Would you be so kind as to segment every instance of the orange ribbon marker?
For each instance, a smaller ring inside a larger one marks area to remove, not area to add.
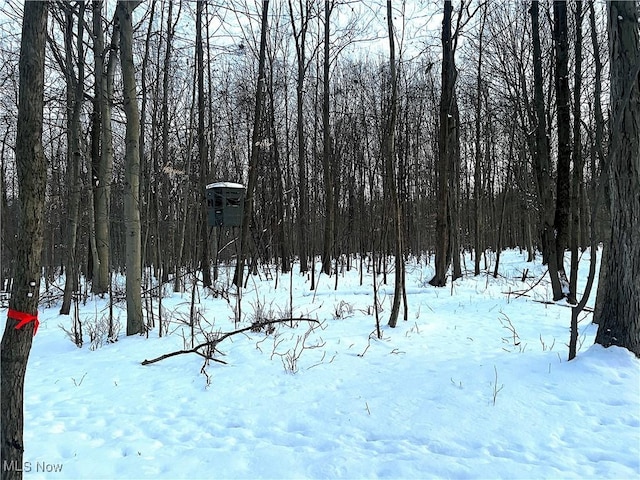
[[[21,312],[15,310],[9,309],[7,315],[9,318],[13,318],[19,322],[14,329],[20,329],[29,323],[34,322],[34,327],[33,334],[35,337],[39,325],[39,321],[36,313],[35,315],[27,313]]]

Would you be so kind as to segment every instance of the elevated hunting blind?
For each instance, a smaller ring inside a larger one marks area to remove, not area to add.
[[[245,187],[241,184],[226,182],[217,182],[206,186],[206,194],[208,225],[213,226],[237,227],[241,226],[242,221],[245,191]]]

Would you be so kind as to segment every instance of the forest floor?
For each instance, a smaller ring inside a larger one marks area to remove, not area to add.
[[[386,327],[393,293],[393,275],[385,286],[377,279],[382,339],[376,339],[372,275],[364,271],[362,286],[357,268],[339,275],[335,291],[335,277],[320,276],[317,291],[309,291],[310,279],[297,273],[270,279],[253,275],[244,291],[239,324],[235,324],[237,297],[195,291],[188,284],[184,293],[173,293],[170,284],[164,289],[163,318],[170,333],[158,339],[158,326],[145,336],[124,337],[125,303],[113,305],[122,327],[116,343],[105,342],[106,299],[92,297],[77,307],[85,335],[84,347],[78,349],[61,327],[71,330],[71,317],[58,315],[59,301],[51,297],[43,305],[27,371],[25,401],[25,479],[392,478],[580,478],[640,478],[640,361],[623,348],[593,346],[596,328],[589,313],[581,315],[578,357],[567,362],[570,312],[568,305],[546,303],[551,296],[549,283],[539,277],[547,270],[538,262],[526,264],[526,254],[509,250],[501,255],[500,276],[468,275],[445,288],[431,288],[432,264],[412,259],[407,264],[408,319],[393,329]],[[320,322],[295,321],[230,336],[218,344],[215,358],[227,363],[207,362],[195,353],[179,355],[146,366],[140,363],[191,346],[190,311],[198,318],[195,341],[248,326],[258,319],[307,318]],[[216,289],[233,293],[228,280],[233,270],[222,267]],[[589,262],[589,252],[582,255],[579,293],[584,288]],[[91,327],[96,331],[93,343],[88,336]],[[491,271],[495,257],[487,255]]]

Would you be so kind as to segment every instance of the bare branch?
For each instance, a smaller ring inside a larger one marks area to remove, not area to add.
[[[315,323],[321,323],[317,320],[304,318],[286,318],[275,320],[254,322],[249,326],[230,332],[225,333],[215,339],[198,345],[190,349],[184,349],[165,354],[151,360],[145,360],[140,364],[147,365],[158,362],[165,359],[184,354],[194,353],[205,358],[226,364],[226,362],[213,358],[211,355],[215,350],[217,345],[224,340],[234,335],[250,331],[259,331],[263,326],[279,323],[305,321]],[[204,353],[200,350],[207,347],[209,353]]]

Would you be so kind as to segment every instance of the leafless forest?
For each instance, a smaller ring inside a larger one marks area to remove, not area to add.
[[[501,250],[514,247],[543,258],[551,288],[549,303],[561,300],[573,305],[569,359],[575,357],[578,316],[594,283],[596,252],[603,252],[593,323],[599,324],[595,343],[622,346],[640,356],[640,37],[638,1],[386,0],[138,1],[5,1],[0,2],[0,290],[9,307],[1,346],[2,459],[15,467],[23,464],[23,402],[25,373],[41,300],[59,304],[63,316],[90,294],[126,301],[126,335],[143,334],[156,327],[142,304],[161,299],[159,283],[183,291],[188,275],[195,300],[196,283],[217,294],[218,265],[235,268],[234,283],[222,293],[236,296],[239,313],[243,282],[251,275],[305,275],[312,290],[320,274],[333,277],[337,289],[342,269],[361,268],[395,285],[388,325],[394,328],[402,311],[406,321],[405,259],[431,264],[434,274],[428,283],[437,289],[465,275],[497,275]],[[211,226],[206,187],[215,181],[244,186],[245,198],[229,206],[244,208],[236,223]],[[578,258],[588,246],[592,261],[585,291],[577,291]],[[22,479],[21,469],[3,467],[2,479]],[[126,275],[126,292],[114,291],[114,275]],[[472,265],[463,262],[461,252],[473,252]],[[491,269],[485,260],[487,251],[496,254]]]
[[[206,2],[166,0],[145,2],[57,2],[50,3],[45,54],[43,145],[47,165],[42,262],[45,280],[66,273],[64,312],[85,277],[94,293],[107,293],[114,271],[140,278],[143,291],[152,277],[180,288],[183,274],[200,270],[205,285],[212,285],[218,262],[244,263],[257,272],[262,264],[286,273],[295,268],[315,279],[314,259],[320,259],[323,274],[332,274],[361,260],[396,256],[396,270],[401,273],[403,256],[435,256],[434,286],[444,286],[451,277],[487,272],[482,252],[513,247],[543,253],[550,268],[554,297],[576,302],[574,260],[592,240],[605,242],[608,232],[605,183],[600,177],[609,143],[609,58],[606,5],[592,1],[547,2],[467,1],[443,3],[423,0],[384,2],[298,0]],[[22,4],[9,0],[2,3],[0,159],[2,163],[2,286],[10,290],[19,218],[15,148]],[[218,181],[236,182],[248,187],[242,228],[207,226],[205,185]],[[460,264],[461,250],[476,251],[474,265]],[[573,252],[570,266],[561,260],[566,250]]]

